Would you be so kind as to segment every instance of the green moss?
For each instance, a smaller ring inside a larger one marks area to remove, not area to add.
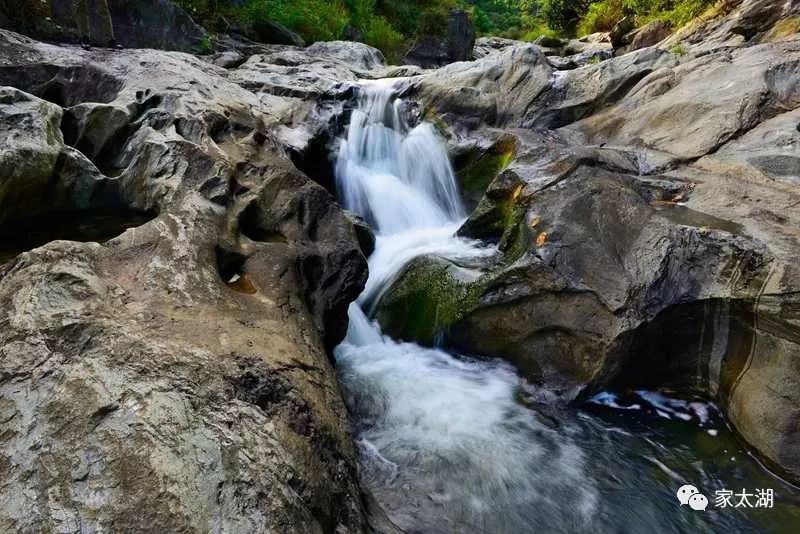
[[[531,245],[533,238],[526,221],[526,206],[520,203],[515,203],[509,202],[506,210],[504,230],[499,246],[500,250],[504,253],[506,263],[514,262],[527,252]]]
[[[684,44],[682,43],[677,43],[672,45],[669,49],[670,52],[680,57],[684,56],[687,54],[687,50]]]
[[[462,192],[468,200],[473,199],[475,204],[484,193],[490,184],[511,162],[516,154],[518,143],[516,138],[509,135],[501,138],[491,145],[487,151],[472,151],[460,161],[456,162],[456,172]]]
[[[768,33],[762,38],[762,42],[773,42],[784,38],[794,34],[800,32],[800,15],[783,19],[776,23]]]
[[[426,106],[422,114],[422,119],[427,122],[430,122],[443,137],[448,137],[449,135],[448,127],[435,108],[431,106]]]
[[[531,239],[531,233],[526,223],[527,199],[523,194],[523,184],[516,183],[516,185],[505,187],[502,192],[492,191],[482,198],[479,204],[459,231],[459,235],[480,239],[500,239],[500,248],[512,262],[521,255],[530,243]]]
[[[437,334],[454,324],[476,308],[480,296],[486,288],[481,280],[473,281],[459,280],[451,274],[449,265],[437,260],[421,258],[411,263],[383,298],[379,306],[378,319],[388,334],[404,339],[413,340],[423,344],[432,344]]]
[[[468,219],[458,231],[459,235],[476,239],[495,239],[501,237],[505,229],[505,215],[506,209],[504,200],[499,202],[484,197],[470,215]]]

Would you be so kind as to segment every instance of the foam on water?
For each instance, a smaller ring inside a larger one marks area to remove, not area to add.
[[[370,321],[360,306],[375,301],[397,273],[413,258],[427,253],[466,263],[495,254],[495,249],[453,236],[465,216],[444,144],[433,127],[425,122],[412,128],[405,122],[391,84],[365,85],[359,108],[353,114],[347,137],[341,144],[336,166],[337,188],[342,203],[368,220],[377,233],[376,248],[369,261],[370,277],[359,303],[350,305],[348,335],[335,352],[349,406],[357,419],[362,457],[362,479],[397,525],[414,530],[517,532],[530,528],[532,522],[567,531],[576,520],[588,520],[596,504],[596,492],[583,476],[583,452],[564,435],[541,423],[536,414],[517,401],[521,379],[507,364],[459,358],[440,350],[394,341],[381,333],[379,325]],[[560,511],[564,502],[570,503],[570,514]],[[460,275],[471,276],[468,267]]]
[[[356,425],[361,480],[394,522],[407,531],[431,533],[472,532],[511,533],[534,532],[764,532],[765,522],[796,530],[797,507],[774,508],[763,519],[738,513],[686,513],[675,500],[676,487],[690,482],[710,495],[725,487],[776,487],[776,501],[800,496],[795,487],[780,483],[749,457],[712,404],[643,390],[623,393],[604,392],[593,398],[589,409],[543,415],[523,405],[541,398],[546,406],[548,396],[521,381],[512,367],[497,361],[479,361],[387,338],[365,312],[408,261],[422,254],[435,254],[450,260],[458,277],[477,276],[476,264],[496,252],[473,241],[452,237],[464,216],[443,142],[429,125],[409,126],[404,120],[404,104],[396,98],[391,81],[367,85],[346,139],[342,143],[336,167],[338,195],[346,207],[364,216],[377,231],[376,248],[369,261],[370,277],[364,294],[349,310],[350,322],[347,338],[335,351],[343,388]]]

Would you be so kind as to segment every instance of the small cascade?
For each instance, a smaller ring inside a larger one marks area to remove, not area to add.
[[[335,351],[339,375],[354,422],[360,453],[360,478],[393,522],[408,532],[444,533],[603,532],[763,531],[757,517],[728,511],[693,512],[679,506],[674,491],[685,483],[694,484],[712,496],[716,489],[775,487],[776,501],[797,492],[764,474],[712,406],[694,399],[677,399],[659,392],[601,392],[580,410],[560,410],[546,403],[538,404],[543,392],[524,382],[510,365],[496,360],[479,360],[388,338],[366,312],[409,260],[429,253],[464,265],[495,254],[493,248],[453,236],[465,216],[443,142],[430,124],[411,125],[392,86],[382,82],[366,85],[346,138],[342,142],[336,167],[338,193],[344,205],[367,219],[376,231],[376,247],[369,260],[370,276],[363,294],[350,306],[348,334]],[[796,516],[776,508],[763,518],[796,532]]]
[[[336,184],[340,199],[346,207],[364,217],[378,233],[385,235],[403,232],[416,228],[437,228],[464,218],[464,212],[458,194],[455,178],[444,145],[432,125],[424,122],[412,128],[401,113],[402,100],[396,98],[392,85],[376,84],[365,88],[359,107],[353,112],[346,140],[341,143],[336,166]]]
[[[388,338],[360,307],[373,301],[407,263],[419,255],[434,254],[454,261],[467,261],[495,254],[494,249],[454,235],[465,216],[453,171],[443,141],[430,123],[412,126],[404,119],[403,104],[390,84],[365,85],[358,110],[354,110],[346,139],[341,144],[336,165],[337,192],[344,206],[365,218],[376,231],[376,248],[369,260],[370,278],[358,302],[350,305],[348,335],[335,353],[350,408],[359,423],[362,479],[395,523],[412,531],[439,532],[463,531],[520,532],[544,513],[555,518],[550,524],[567,528],[577,514],[587,520],[597,499],[593,488],[581,481],[582,454],[578,448],[541,423],[532,412],[516,401],[520,380],[509,364],[472,360]],[[570,499],[576,508],[563,524],[557,517],[560,499]]]

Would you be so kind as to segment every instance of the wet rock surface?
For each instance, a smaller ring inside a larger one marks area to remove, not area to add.
[[[332,532],[392,531],[372,500],[357,488],[356,452],[329,354],[346,332],[346,307],[362,290],[375,237],[366,223],[338,207],[328,158],[362,80],[397,76],[403,95],[420,101],[419,114],[446,135],[469,216],[458,234],[498,245],[498,255],[471,266],[425,256],[411,261],[374,310],[389,334],[426,343],[442,341],[472,355],[508,358],[531,380],[564,402],[579,401],[604,386],[669,387],[715,398],[737,430],[772,468],[800,480],[800,319],[798,315],[800,228],[798,77],[797,3],[744,0],[657,43],[613,57],[609,35],[537,45],[490,37],[477,39],[472,60],[428,71],[415,66],[387,67],[379,51],[356,42],[317,43],[309,47],[250,44],[201,58],[176,52],[50,46],[4,30],[0,35],[0,234],[16,238],[0,255],[0,531],[109,530]]]
[[[354,225],[329,192],[294,167],[283,138],[294,138],[298,123],[315,103],[293,96],[251,92],[236,74],[189,55],[151,50],[110,50],[46,45],[7,31],[0,31],[0,215],[0,231],[7,236],[24,224],[27,238],[5,253],[0,266],[0,472],[0,531],[136,531],[157,529],[187,532],[361,532],[368,529],[367,508],[356,481],[356,459],[346,412],[327,351],[345,335],[347,305],[363,289],[367,264]],[[378,52],[330,44],[318,53],[338,57],[365,71],[383,62]]]
[[[800,437],[795,422],[800,411],[800,324],[795,313],[800,276],[795,259],[800,253],[796,228],[800,222],[798,179],[797,79],[800,50],[796,32],[774,41],[766,36],[798,6],[748,1],[734,4],[716,18],[696,24],[656,45],[569,70],[535,46],[496,39],[478,40],[476,62],[449,66],[411,80],[407,90],[421,99],[428,115],[440,120],[452,146],[457,170],[462,159],[468,182],[491,182],[459,234],[496,243],[503,256],[470,281],[459,277],[459,267],[439,258],[420,258],[409,265],[376,309],[394,335],[428,342],[437,338],[466,353],[509,358],[530,378],[566,401],[579,400],[605,386],[668,386],[716,398],[740,434],[771,466],[792,479],[800,478]],[[390,311],[433,306],[438,322],[433,330],[418,328],[412,317]],[[511,134],[515,139],[513,155],[506,161],[491,159],[496,142]],[[750,23],[759,28],[744,39],[739,30]],[[473,165],[483,157],[493,165]],[[764,16],[757,25],[750,13]]]

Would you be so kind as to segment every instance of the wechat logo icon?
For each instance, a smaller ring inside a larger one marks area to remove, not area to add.
[[[697,488],[691,485],[685,485],[680,487],[676,494],[681,506],[688,504],[691,509],[699,511],[705,511],[708,505],[708,499],[702,494],[701,494]]]

